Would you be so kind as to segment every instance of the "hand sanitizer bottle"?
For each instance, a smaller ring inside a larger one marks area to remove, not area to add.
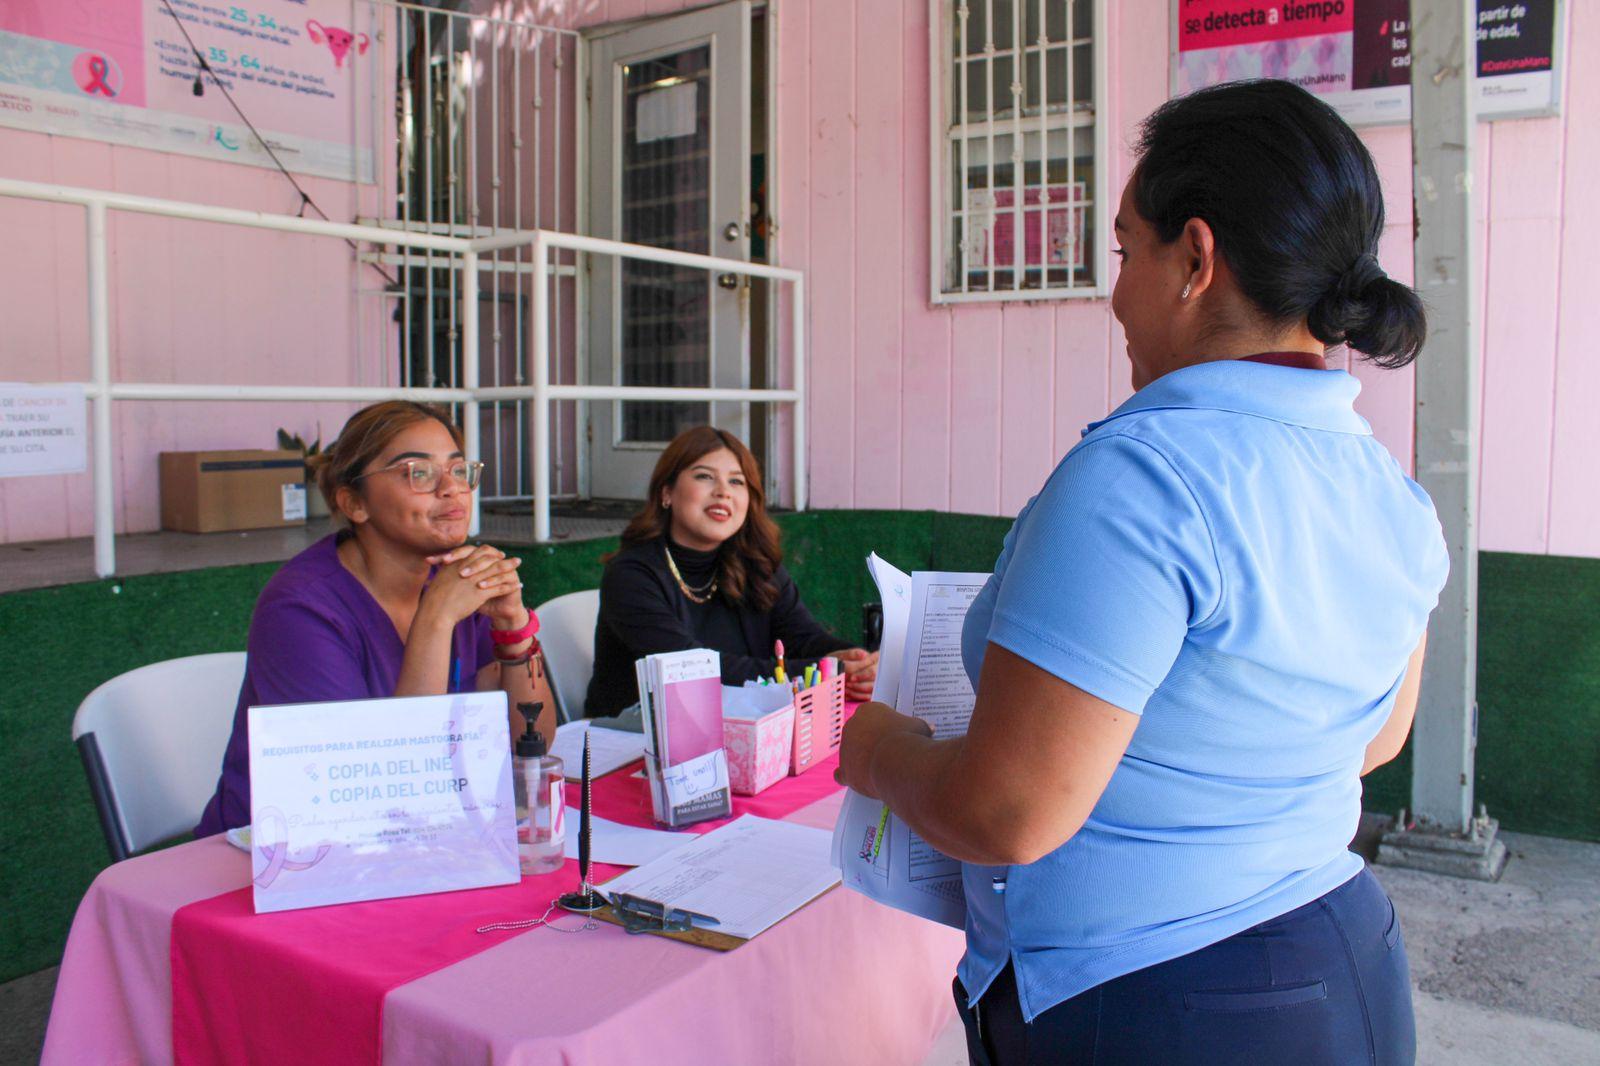
[[[542,703],[523,703],[518,705],[526,720],[526,731],[516,742],[513,764],[513,781],[520,869],[523,874],[545,874],[560,870],[565,863],[564,840],[564,776],[562,759],[548,754],[543,736],[535,728]]]

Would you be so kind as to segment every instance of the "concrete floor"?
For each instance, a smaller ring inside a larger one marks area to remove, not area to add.
[[[1500,883],[1487,884],[1382,867],[1375,869],[1400,911],[1413,976],[1420,1062],[1424,1066],[1559,1066],[1600,1063],[1600,906],[1600,845],[1509,833],[1503,834],[1512,856]],[[57,973],[53,969],[0,985],[0,1064],[37,1061]],[[959,1066],[967,1062],[961,1029],[953,1024],[942,1036],[922,1066]]]
[[[1412,974],[1420,1066],[1558,1066],[1600,1062],[1600,845],[1504,832],[1511,858],[1499,883],[1484,883],[1385,867],[1373,867],[1400,914]],[[922,1066],[963,1066],[967,1061],[964,1037],[958,1023],[946,1030]],[[1379,824],[1368,820],[1356,846],[1372,838]]]

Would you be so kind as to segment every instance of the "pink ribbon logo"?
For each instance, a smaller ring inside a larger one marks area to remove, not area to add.
[[[92,94],[99,93],[109,98],[115,97],[116,93],[106,80],[110,67],[106,57],[97,54],[90,56],[87,62],[87,68],[89,76],[87,83],[81,86],[85,93]]]

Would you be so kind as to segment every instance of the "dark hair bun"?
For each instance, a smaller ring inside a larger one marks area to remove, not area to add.
[[[1304,324],[1325,345],[1345,342],[1379,366],[1398,367],[1413,361],[1426,335],[1425,313],[1414,291],[1386,276],[1374,254],[1385,223],[1382,190],[1371,156],[1357,135],[1331,107],[1300,87],[1281,79],[1232,82],[1167,101],[1142,123],[1133,188],[1135,206],[1165,243],[1176,239],[1190,219],[1205,220],[1242,291],[1268,321]]]
[[[1409,364],[1421,349],[1426,337],[1426,318],[1420,299],[1411,288],[1385,277],[1362,293],[1364,319],[1349,326],[1345,332],[1345,339],[1356,350],[1367,354],[1370,361],[1387,368],[1397,368]]]
[[[1347,343],[1379,366],[1398,367],[1410,363],[1422,346],[1426,332],[1425,315],[1419,298],[1411,289],[1389,278],[1371,253],[1364,253],[1309,310],[1306,323],[1313,335],[1326,344]]]

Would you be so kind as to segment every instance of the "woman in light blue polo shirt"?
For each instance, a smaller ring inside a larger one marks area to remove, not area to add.
[[[1090,425],[1008,533],[993,575],[967,617],[962,651],[978,697],[966,737],[934,740],[923,723],[866,703],[845,731],[841,777],[855,789],[884,800],[921,836],[964,864],[968,945],[955,988],[974,1062],[1401,1064],[1414,1059],[1415,1037],[1405,952],[1391,902],[1348,845],[1358,824],[1362,775],[1400,751],[1414,713],[1428,618],[1447,575],[1447,555],[1433,507],[1352,409],[1359,381],[1323,366],[1324,347],[1344,342],[1384,367],[1413,360],[1426,330],[1416,294],[1385,276],[1374,258],[1385,218],[1380,185],[1368,151],[1332,109],[1286,81],[1228,84],[1169,102],[1147,119],[1115,226],[1122,264],[1111,306],[1125,332],[1136,394],[1104,420]]]

